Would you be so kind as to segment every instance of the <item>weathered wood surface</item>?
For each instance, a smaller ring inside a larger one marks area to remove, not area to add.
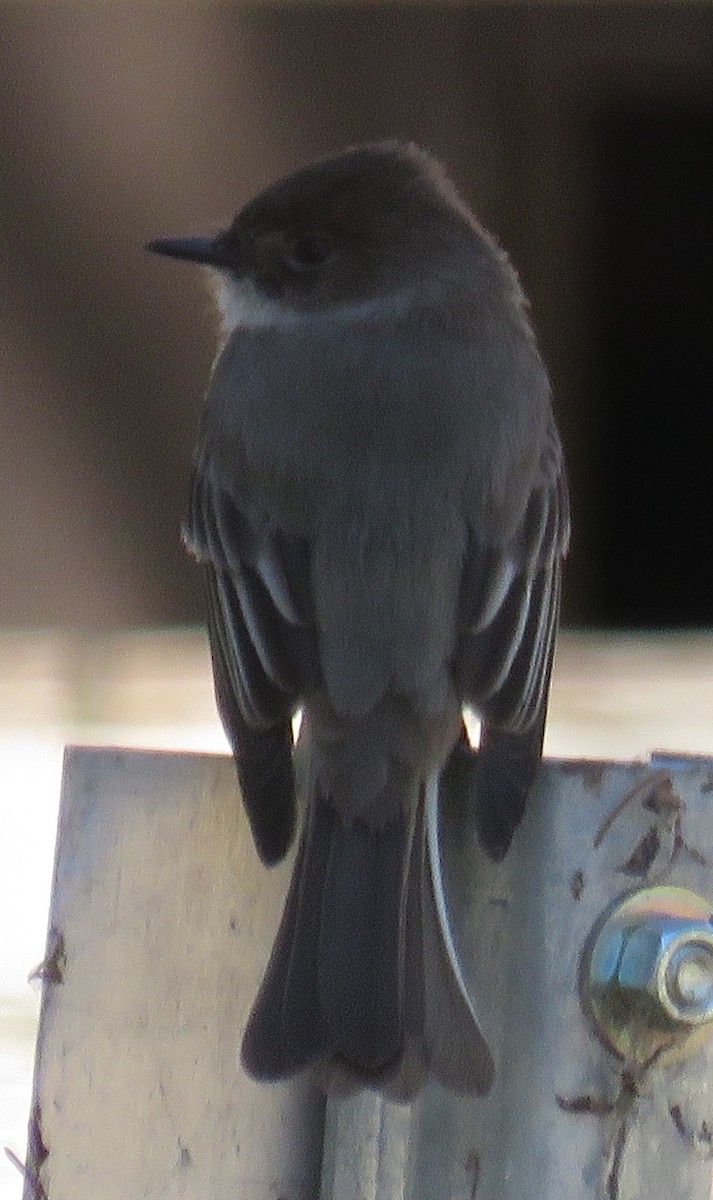
[[[601,1045],[583,1013],[578,985],[582,951],[597,920],[612,901],[638,889],[666,882],[713,896],[713,760],[658,764],[548,763],[508,858],[496,867],[483,860],[457,796],[443,799],[442,858],[458,951],[496,1060],[496,1083],[487,1099],[459,1100],[432,1086],[410,1111],[366,1094],[326,1105],[304,1080],[273,1088],[251,1084],[236,1064],[240,1034],[271,943],[290,867],[267,873],[257,863],[237,798],[228,758],[75,748],[67,753],[63,790],[29,1160],[42,1191],[29,1178],[24,1196],[54,1200],[156,1200],[167,1195],[193,1200],[470,1200],[710,1200],[713,1177],[713,1048],[708,1043],[680,1063],[654,1064],[640,1074],[632,1091],[630,1067]],[[675,805],[652,803],[660,780],[668,780]],[[644,785],[618,812],[633,784]]]
[[[460,1099],[430,1087],[405,1121],[402,1109],[365,1096],[329,1103],[322,1200],[673,1200],[710,1200],[713,1184],[713,1042],[678,1063],[654,1065],[639,1073],[633,1093],[628,1085],[633,1066],[619,1059],[597,1039],[580,1004],[579,976],[582,951],[597,920],[612,902],[631,892],[663,883],[685,887],[713,900],[713,760],[700,759],[664,765],[548,762],[506,860],[493,867],[473,842],[459,803],[446,803],[442,816],[442,853],[461,961],[496,1063],[496,1082],[487,1098]],[[656,806],[655,789],[668,780],[678,807]],[[644,785],[617,814],[620,801],[639,783]]]
[[[66,756],[50,924],[51,930],[38,1049],[29,1164],[50,1200],[236,1200],[313,1200],[319,1185],[323,1098],[304,1081],[277,1087],[257,1086],[237,1066],[240,1035],[262,971],[279,913],[287,870],[268,873],[257,862],[239,802],[231,760],[218,757],[72,748]],[[37,1194],[29,1180],[25,1200]]]

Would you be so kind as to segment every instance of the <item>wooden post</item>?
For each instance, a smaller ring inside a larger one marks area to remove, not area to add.
[[[305,1080],[264,1088],[248,1081],[235,1062],[240,1034],[270,946],[290,868],[266,873],[257,863],[236,796],[231,762],[217,757],[73,749],[66,760],[29,1153],[25,1200],[152,1200],[167,1196],[200,1200],[425,1200],[710,1200],[713,1169],[713,1043],[703,1039],[684,1055],[617,1056],[594,1029],[581,1000],[589,946],[606,913],[623,898],[668,884],[713,898],[713,760],[661,758],[648,764],[547,763],[507,860],[492,866],[475,845],[463,797],[441,798],[440,853],[458,955],[496,1061],[496,1081],[488,1098],[462,1100],[432,1085],[409,1110],[367,1093],[326,1105]],[[706,991],[699,971],[692,992]]]
[[[240,805],[232,762],[225,757],[74,748],[66,751],[41,1022],[36,1063],[25,1200],[158,1200],[162,1197],[185,1200],[314,1200],[319,1184],[323,1114],[322,1096],[303,1079],[286,1086],[258,1086],[245,1077],[237,1062],[241,1032],[261,976],[279,914],[289,866],[269,874],[258,864]]]
[[[495,1057],[497,1080],[486,1099],[458,1099],[433,1085],[410,1111],[369,1096],[329,1101],[322,1200],[628,1200],[710,1200],[713,1180],[713,1041],[676,1060],[655,1060],[645,1067],[617,1056],[600,1041],[584,1011],[579,994],[585,947],[606,909],[625,895],[667,883],[691,890],[713,901],[713,760],[661,758],[652,764],[547,763],[507,859],[493,867],[475,845],[461,797],[444,797],[441,814],[442,861],[447,879],[454,932],[471,993]],[[363,1171],[371,1153],[378,1163]]]

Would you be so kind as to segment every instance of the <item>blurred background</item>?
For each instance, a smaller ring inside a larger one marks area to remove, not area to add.
[[[708,555],[713,344],[713,13],[709,4],[598,4],[251,8],[212,4],[72,5],[4,5],[0,14],[2,204],[0,275],[4,353],[0,365],[0,555],[6,568],[0,598],[0,626],[17,628],[59,626],[95,631],[200,620],[199,582],[177,539],[192,444],[214,342],[213,311],[200,273],[144,256],[141,244],[154,234],[215,229],[260,186],[309,159],[364,139],[392,136],[416,139],[445,160],[469,202],[510,251],[524,281],[551,376],[572,479],[576,533],[568,574],[564,620],[577,626],[642,627],[710,624],[712,557]]]
[[[36,1000],[24,977],[43,952],[62,747],[68,739],[218,749],[223,743],[213,712],[198,573],[182,551],[179,535],[193,443],[214,346],[213,306],[200,273],[144,255],[141,246],[152,236],[216,229],[260,187],[306,160],[363,140],[395,136],[417,140],[446,162],[464,195],[509,251],[521,275],[550,372],[571,478],[575,535],[566,580],[564,637],[555,675],[548,749],[553,753],[633,757],[660,743],[711,752],[713,704],[713,557],[711,553],[713,425],[713,9],[709,3],[561,3],[245,6],[218,3],[4,4],[0,10],[0,562],[0,777],[3,837],[0,841],[0,1138],[23,1157]],[[0,1197],[19,1195],[21,1179],[5,1162],[0,1164]]]

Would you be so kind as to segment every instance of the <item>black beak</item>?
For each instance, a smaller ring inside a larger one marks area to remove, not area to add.
[[[145,249],[151,252],[177,259],[215,266],[224,266],[227,262],[226,247],[219,237],[209,236],[185,236],[170,238],[160,238],[153,240],[146,244]]]

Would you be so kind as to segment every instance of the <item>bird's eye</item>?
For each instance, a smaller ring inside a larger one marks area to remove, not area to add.
[[[323,235],[302,235],[295,238],[289,250],[288,261],[293,270],[303,272],[320,266],[330,258],[333,252],[333,247],[331,241]]]

